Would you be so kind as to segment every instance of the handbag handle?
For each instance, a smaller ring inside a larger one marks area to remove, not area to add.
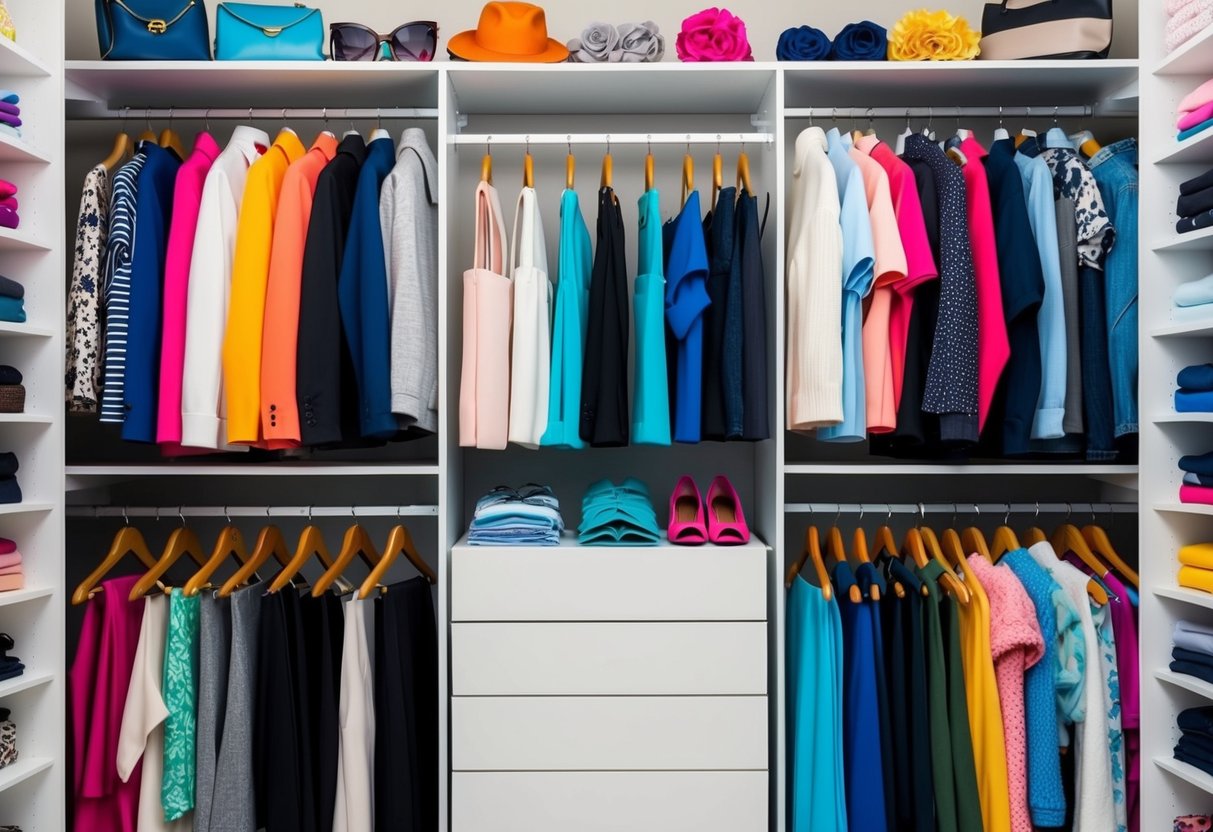
[[[1001,0],[1001,9],[1000,13],[1004,15],[1009,13],[1010,9],[1008,7],[1009,0]],[[1059,0],[1039,0],[1032,5],[1038,5],[1043,2],[1048,2],[1055,5]]]
[[[498,274],[502,273],[501,241],[499,235],[498,224],[494,222],[490,202],[489,185],[485,182],[481,182],[476,191],[476,221],[475,250],[473,262],[473,269],[486,269]]]

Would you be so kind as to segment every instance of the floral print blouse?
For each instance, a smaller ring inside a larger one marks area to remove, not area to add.
[[[65,399],[70,411],[92,413],[97,411],[100,392],[100,354],[102,343],[100,311],[101,305],[100,287],[108,227],[108,217],[111,192],[109,170],[99,163],[85,176],[76,228],[76,239],[72,277],[68,292],[66,327]]]

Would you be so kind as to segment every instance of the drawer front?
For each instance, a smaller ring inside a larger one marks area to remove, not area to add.
[[[765,770],[768,766],[768,701],[766,697],[452,697],[452,769],[457,771],[684,770]]]
[[[452,552],[452,621],[700,621],[723,620],[762,621],[767,619],[767,552],[763,546],[756,544],[743,547],[698,547],[655,549],[594,547],[537,549],[458,546]]]
[[[766,772],[701,772],[455,772],[452,785],[452,832],[673,832],[768,832],[768,778]]]
[[[566,623],[457,623],[452,625],[452,694],[457,696],[578,695],[765,695],[767,691],[767,625],[762,622],[623,622],[601,623],[574,622]]]

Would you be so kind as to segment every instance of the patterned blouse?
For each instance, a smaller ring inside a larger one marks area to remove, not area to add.
[[[131,160],[121,167],[114,176],[110,209],[106,258],[103,274],[103,301],[105,305],[105,342],[103,386],[100,421],[122,423],[125,415],[125,360],[129,315],[131,271],[139,174],[148,157],[141,148]]]
[[[1115,231],[1108,215],[1096,181],[1089,168],[1061,131],[1051,128],[1045,139],[1046,144],[1039,156],[1046,161],[1053,175],[1055,193],[1074,202],[1078,236],[1079,264],[1102,270],[1105,257],[1112,248],[1115,238]]]
[[[99,163],[85,176],[76,228],[76,239],[72,277],[68,292],[66,333],[65,399],[70,411],[91,413],[97,411],[100,394],[100,354],[102,343],[100,312],[102,267],[106,245],[110,199],[110,180],[108,168]]]

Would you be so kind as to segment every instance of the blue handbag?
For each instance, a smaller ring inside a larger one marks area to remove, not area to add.
[[[109,60],[210,60],[209,34],[206,11],[201,0],[95,0],[95,10],[101,58]]]
[[[216,21],[215,56],[216,60],[323,60],[323,20],[319,9],[311,9],[298,4],[291,6],[264,5],[241,3],[220,3],[217,8]]]

